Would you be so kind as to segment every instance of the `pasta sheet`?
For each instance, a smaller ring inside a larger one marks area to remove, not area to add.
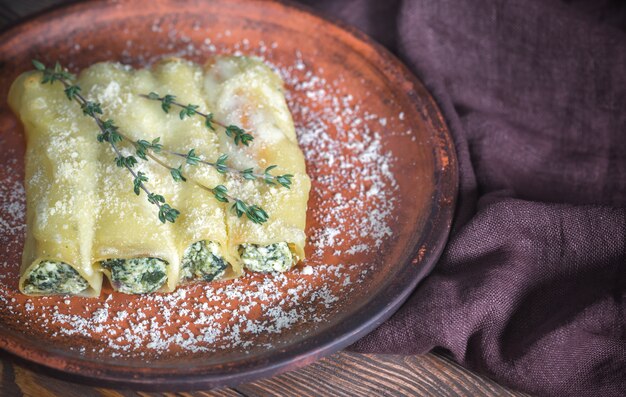
[[[273,173],[294,174],[291,189],[238,178],[228,178],[211,167],[188,165],[183,157],[165,153],[158,156],[163,166],[179,168],[189,180],[185,183],[173,181],[169,170],[153,161],[140,160],[134,170],[148,176],[146,184],[154,193],[160,194],[181,213],[175,223],[162,224],[158,219],[156,206],[148,202],[144,192],[137,196],[133,191],[132,175],[115,164],[115,154],[108,143],[95,140],[99,130],[94,121],[83,114],[78,104],[67,99],[59,82],[44,85],[38,72],[25,73],[16,80],[10,90],[9,103],[24,125],[27,142],[26,158],[27,232],[20,281],[21,290],[31,268],[43,260],[66,262],[88,281],[87,296],[98,296],[102,286],[102,274],[111,274],[99,264],[102,260],[154,257],[168,262],[167,280],[161,291],[173,291],[180,282],[181,259],[186,249],[195,242],[204,240],[218,243],[223,257],[230,264],[225,278],[239,277],[243,272],[237,248],[244,243],[264,245],[287,241],[298,260],[304,259],[306,209],[310,184],[305,168],[303,155],[297,143],[293,122],[285,101],[280,78],[259,60],[242,57],[217,57],[203,67],[181,59],[165,59],[149,69],[137,70],[116,63],[98,63],[84,70],[77,79],[84,96],[102,104],[103,119],[113,119],[122,133],[132,140],[158,140],[170,152],[185,153],[191,148],[204,160],[214,163],[221,154],[229,155],[229,165],[240,169],[251,168],[262,171],[271,164],[278,166]],[[173,94],[182,104],[196,104],[201,111],[214,113],[215,118],[226,124],[236,124],[249,131],[255,138],[249,147],[236,146],[223,130],[210,131],[201,117],[179,117],[179,108],[164,113],[160,103],[140,96],[150,92]],[[261,226],[235,215],[228,204],[217,201],[211,192],[199,185],[210,187],[225,185],[230,194],[265,209],[270,219]],[[135,155],[135,148],[126,141],[117,144],[124,155]]]

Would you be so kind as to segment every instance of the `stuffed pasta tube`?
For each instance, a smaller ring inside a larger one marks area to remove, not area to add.
[[[180,185],[181,189],[176,203],[180,208],[184,208],[175,225],[178,249],[181,260],[180,282],[209,281],[239,277],[242,272],[241,266],[232,258],[228,250],[228,238],[225,220],[225,204],[215,199],[207,189],[223,184],[225,177],[212,167],[200,164],[189,164],[183,157],[168,155],[167,163],[181,169],[188,182]],[[219,145],[217,134],[206,127],[203,119],[196,117],[189,117],[181,121],[177,110],[168,114],[164,121],[163,146],[174,152],[187,155],[191,149],[199,159],[214,162],[219,158]],[[202,69],[199,65],[177,58],[170,58],[157,63],[153,69],[153,73],[158,85],[147,91],[175,95],[178,102],[186,104],[195,104],[204,110],[207,106],[202,95]],[[160,104],[153,102],[148,104],[162,113]]]
[[[143,194],[137,195],[133,190],[132,177],[124,168],[116,165],[116,155],[105,141],[100,147],[97,172],[100,179],[97,189],[99,201],[93,248],[93,259],[96,267],[108,277],[114,290],[129,294],[140,294],[158,291],[172,291],[176,288],[180,265],[173,225],[169,223],[162,223],[155,214],[156,208]],[[135,92],[144,84],[150,84],[150,74],[145,71],[136,71],[115,63],[98,63],[80,72],[78,83],[87,97],[101,104],[104,120],[113,118],[120,132],[134,141],[141,139],[151,141],[161,135],[162,129],[150,128],[159,125],[164,115],[144,105],[144,101]],[[168,170],[151,161],[143,161],[139,159],[134,171],[144,173],[148,179],[147,183],[155,193],[165,196],[168,202],[172,202],[179,193],[179,186],[170,178]],[[130,142],[123,140],[116,145],[124,156],[135,155],[135,149]]]
[[[283,94],[283,83],[279,76],[258,59],[245,57],[216,57],[206,65],[204,87],[206,97],[217,118],[226,124],[239,126],[253,135],[254,139],[248,146],[237,144],[226,134],[219,134],[220,151],[228,155],[231,165],[239,169],[254,169],[256,173],[291,175],[291,184],[288,189],[278,183],[268,184],[258,180],[230,179],[225,184],[233,196],[263,208],[268,216],[268,220],[262,224],[255,223],[231,210],[227,211],[226,222],[229,234],[229,251],[247,270],[259,272],[286,271],[305,257],[304,247],[306,240],[305,229],[307,204],[310,187],[310,180],[306,173],[304,157],[298,145],[293,121]],[[271,166],[276,169],[267,170]]]
[[[95,241],[95,221],[97,209],[98,163],[99,144],[94,138],[98,128],[82,115],[82,111],[67,100],[60,83],[41,85],[41,73],[29,72],[21,75],[11,86],[8,99],[9,105],[22,122],[26,134],[25,175],[25,184],[27,203],[27,231],[20,272],[19,289],[27,295],[46,295],[63,294],[89,296],[98,296],[102,286],[102,274],[93,267],[92,249]]]

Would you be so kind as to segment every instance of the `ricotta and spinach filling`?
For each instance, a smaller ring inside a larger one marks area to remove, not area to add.
[[[141,294],[155,292],[164,284],[167,278],[167,262],[158,258],[150,257],[140,257],[142,258],[120,259],[108,259],[101,262],[102,267],[111,271],[111,281],[116,290],[129,294]]]
[[[193,243],[185,251],[182,259],[181,280],[189,280],[194,278],[201,279],[208,282],[221,278],[225,273],[228,264],[221,255],[220,250],[220,244],[211,241],[204,240]]]
[[[294,263],[294,258],[289,245],[285,242],[281,242],[268,245],[247,244],[247,243],[241,245],[239,251],[242,262],[247,269],[256,272],[284,272],[290,269]]]
[[[87,289],[89,285],[87,281],[72,267],[67,263],[48,260],[42,261],[33,268],[27,278],[24,285],[24,292],[30,294],[78,294]]]

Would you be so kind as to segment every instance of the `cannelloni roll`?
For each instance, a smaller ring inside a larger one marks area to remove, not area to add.
[[[178,248],[181,259],[180,282],[209,281],[238,277],[243,273],[240,265],[232,258],[228,250],[228,238],[225,220],[225,204],[215,199],[212,193],[205,189],[224,184],[225,177],[212,167],[199,164],[188,164],[186,159],[176,156],[168,155],[167,160],[170,165],[181,168],[184,174],[190,181],[182,184],[176,205],[184,209],[175,225]],[[218,135],[207,127],[203,119],[198,117],[189,117],[181,121],[177,110],[164,116],[163,133],[163,143],[170,151],[187,154],[190,149],[202,160],[215,162],[219,156],[219,149]],[[168,93],[175,96],[178,103],[198,105],[203,112],[208,108],[202,92],[203,72],[199,65],[181,59],[171,58],[157,63],[153,69],[154,76],[157,81],[157,86],[146,92]],[[150,106],[163,114],[159,102],[150,102]]]
[[[94,268],[92,253],[95,237],[95,221],[97,213],[98,163],[99,144],[94,138],[98,128],[90,120],[83,117],[81,110],[67,100],[60,83],[41,85],[41,73],[28,72],[21,75],[11,86],[8,99],[9,104],[24,125],[27,144],[25,159],[25,184],[27,203],[27,233],[20,272],[19,289],[27,295],[42,295],[67,294],[89,296],[99,296],[102,284],[102,274]]]
[[[10,88],[9,103],[24,125],[27,140],[26,161],[27,233],[19,286],[24,293],[32,295],[71,294],[97,297],[102,287],[103,273],[118,292],[133,294],[173,291],[181,283],[237,278],[246,269],[257,272],[285,271],[304,258],[306,209],[310,186],[302,151],[298,148],[293,121],[284,97],[282,79],[258,59],[242,57],[214,57],[205,67],[177,58],[164,59],[149,69],[136,70],[116,63],[98,63],[84,70],[75,82],[43,84],[41,72],[28,72],[19,77]],[[166,223],[153,199],[158,195],[180,212]],[[233,204],[259,207],[264,219],[254,221],[232,209]],[[112,146],[102,135],[109,120],[116,126],[121,139]],[[95,119],[84,114],[79,103],[85,99],[101,106]],[[235,142],[231,129],[250,132],[253,142]],[[63,90],[75,84],[81,97],[74,97]],[[219,197],[217,188],[224,189],[226,196]]]
[[[97,191],[99,201],[93,249],[93,257],[96,265],[109,279],[114,289],[128,294],[172,291],[176,288],[180,267],[174,224],[161,222],[155,215],[158,209],[146,199],[144,192],[137,196],[133,190],[132,176],[123,168],[116,165],[115,154],[107,142],[99,143],[98,172],[100,179]],[[136,71],[115,63],[98,63],[84,70],[79,77],[78,82],[86,96],[102,105],[103,119],[113,119],[121,132],[134,141],[141,139],[151,141],[163,135],[163,112],[148,105],[138,94],[143,89],[152,86],[156,83],[148,71]],[[163,195],[168,202],[172,202],[179,194],[180,188],[172,179],[168,171],[155,162],[138,159],[138,163],[135,167],[135,172],[143,172],[148,179],[146,183],[154,193]],[[135,155],[135,148],[127,141],[116,143],[124,156]],[[83,117],[93,124],[93,120]],[[96,142],[94,134],[91,139]]]
[[[276,169],[268,170],[270,175],[287,174],[292,176],[290,189],[275,183],[271,185],[262,182],[234,178],[228,180],[226,185],[232,195],[249,203],[262,207],[268,215],[267,222],[260,224],[253,223],[244,216],[240,217],[231,210],[227,211],[226,222],[229,234],[229,251],[248,270],[262,272],[285,271],[304,258],[306,210],[311,181],[306,173],[304,157],[298,145],[293,121],[283,94],[283,83],[279,76],[258,59],[245,57],[216,57],[206,65],[204,87],[207,101],[218,119],[227,124],[236,125],[253,134],[254,140],[247,146],[235,144],[232,138],[223,133],[219,135],[220,150],[229,156],[230,163],[239,169],[253,168],[255,172],[263,174],[270,165],[276,165]]]

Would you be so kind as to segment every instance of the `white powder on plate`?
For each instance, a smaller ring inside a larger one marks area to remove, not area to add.
[[[13,254],[0,263],[0,314],[3,321],[38,330],[51,329],[48,337],[61,341],[78,336],[91,340],[94,345],[74,347],[77,352],[150,357],[154,355],[212,352],[237,348],[252,348],[262,336],[300,331],[304,323],[321,323],[339,309],[342,301],[372,270],[372,263],[352,262],[352,256],[374,252],[390,237],[397,184],[392,171],[394,158],[382,145],[381,128],[389,129],[392,120],[368,112],[354,96],[343,88],[342,75],[328,81],[322,69],[313,70],[304,55],[297,51],[293,65],[274,64],[272,53],[279,43],[259,41],[256,45],[245,39],[228,48],[221,47],[208,37],[198,44],[156,19],[152,25],[153,32],[166,32],[169,39],[164,45],[173,52],[169,55],[198,58],[213,53],[254,54],[265,59],[285,80],[287,101],[294,115],[298,138],[306,158],[309,174],[313,177],[311,200],[322,204],[309,208],[316,225],[308,230],[309,257],[301,267],[286,274],[248,274],[237,280],[179,287],[174,293],[127,297],[122,304],[111,295],[97,299],[55,297],[25,298],[15,290],[25,226],[25,193],[20,181],[6,178],[0,182],[0,242]],[[142,55],[129,40],[122,56],[125,60],[149,64],[158,58]],[[120,92],[120,85],[112,81],[102,92],[101,102],[113,104]],[[8,153],[8,159],[2,161],[6,168],[14,167],[22,160],[17,153]],[[326,263],[322,260],[327,252],[340,263]],[[273,342],[263,339],[262,346],[271,349]],[[405,119],[401,112],[396,118]]]

